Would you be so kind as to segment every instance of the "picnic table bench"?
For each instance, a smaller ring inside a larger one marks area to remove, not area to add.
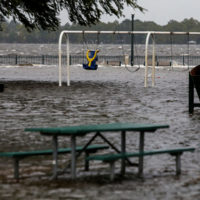
[[[33,156],[38,156],[51,155],[53,154],[53,150],[52,149],[49,149],[45,150],[38,150],[30,151],[12,152],[0,152],[0,157],[6,157],[13,158],[14,162],[14,177],[15,179],[19,179],[19,161],[25,158]],[[92,153],[94,153],[100,150],[106,149],[110,147],[107,145],[99,145],[95,144],[97,145],[91,145],[84,149],[85,155],[85,157],[87,157]],[[58,154],[66,154],[71,153],[71,148],[59,148],[58,150]],[[88,170],[89,168],[89,161],[85,160],[85,170]],[[83,148],[82,146],[78,146],[77,148],[76,146],[76,152],[79,152],[83,150]]]
[[[165,149],[150,151],[139,152],[129,153],[128,152],[119,154],[114,154],[96,155],[86,157],[86,160],[90,161],[91,160],[97,160],[105,162],[108,162],[110,165],[110,179],[113,180],[114,180],[115,172],[115,162],[120,159],[124,159],[132,157],[139,157],[155,155],[162,154],[168,154],[172,156],[175,156],[176,168],[176,175],[180,175],[181,173],[181,155],[185,152],[194,152],[196,148],[192,148],[188,147],[189,148],[181,148],[169,149]]]
[[[98,136],[107,144],[118,153],[126,153],[126,132],[133,133],[138,132],[140,133],[139,146],[139,152],[142,152],[144,149],[144,134],[150,132],[154,132],[159,129],[169,128],[169,125],[164,124],[148,124],[126,123],[109,123],[107,124],[83,125],[76,126],[54,127],[32,128],[26,128],[25,131],[34,132],[38,132],[42,135],[51,136],[53,141],[52,143],[53,145],[53,178],[57,178],[57,171],[58,162],[57,157],[58,141],[58,137],[67,136],[71,138],[71,178],[74,179],[76,178],[76,161],[77,157],[81,154],[81,152],[77,155],[75,150],[76,148],[76,136],[84,136],[88,134],[94,134],[94,136],[87,142],[83,148],[84,149],[94,141]],[[111,140],[104,136],[109,133],[115,133],[120,133],[121,139],[121,148],[118,148]],[[143,157],[139,157],[139,162],[137,165],[139,169],[139,174],[142,175],[143,171]],[[121,170],[123,175],[125,172],[125,161],[129,159],[122,159]],[[128,161],[130,164],[132,163]]]
[[[108,59],[107,64],[108,65],[117,66],[121,66],[121,61],[112,61],[114,60],[110,61]]]
[[[58,172],[57,168],[58,164],[57,156],[58,152],[58,137],[67,136],[71,138],[71,178],[74,179],[76,178],[76,160],[79,155],[98,137],[99,137],[107,144],[117,153],[109,155],[101,155],[87,156],[85,161],[96,160],[100,160],[105,161],[110,163],[111,167],[111,179],[114,179],[114,165],[117,160],[121,159],[121,174],[124,175],[126,167],[126,162],[133,165],[138,167],[138,174],[141,178],[143,175],[143,160],[145,156],[160,154],[168,154],[172,155],[176,157],[176,171],[179,175],[181,171],[181,162],[180,157],[183,152],[188,151],[193,151],[196,149],[192,148],[166,149],[167,150],[144,151],[144,145],[145,133],[155,132],[156,130],[161,129],[169,128],[169,125],[163,124],[148,124],[126,123],[111,123],[106,124],[84,125],[75,126],[55,127],[33,128],[26,128],[25,131],[34,132],[38,132],[42,135],[47,136],[51,136],[53,141],[53,177],[57,179]],[[139,148],[138,152],[132,153],[128,153],[126,150],[126,133],[132,134],[138,132],[139,134]],[[94,134],[83,147],[83,148],[77,155],[76,150],[76,138],[78,137],[87,135],[88,134]],[[121,141],[121,148],[119,148],[113,143],[113,139],[105,136],[107,133],[110,136],[111,133],[120,133]],[[132,157],[138,157],[138,163],[133,163],[128,159]]]

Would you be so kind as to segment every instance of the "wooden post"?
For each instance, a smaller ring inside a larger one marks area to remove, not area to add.
[[[191,74],[190,73],[189,71],[189,113],[192,114],[194,110],[194,85]]]
[[[4,84],[0,84],[0,92],[3,92],[4,90]]]

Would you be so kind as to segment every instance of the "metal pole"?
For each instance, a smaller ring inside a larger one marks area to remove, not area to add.
[[[171,68],[173,68],[173,34],[175,33],[171,32],[170,35],[170,41],[171,55],[171,60],[170,65],[171,63]]]
[[[127,31],[84,31],[80,30],[76,31],[75,30],[73,31],[69,31],[65,30],[67,31],[62,31],[60,35],[67,34],[84,34],[82,33],[87,34],[85,33],[90,34],[131,34],[129,33],[134,34],[146,34],[151,31],[133,31],[135,32]],[[189,33],[187,32],[177,32],[161,31],[152,31],[150,32],[156,35],[167,35],[165,34],[171,35],[169,34],[178,35],[185,35]],[[200,32],[189,32],[190,35],[200,35]]]
[[[111,161],[113,162],[110,162],[110,169],[111,171],[110,176],[110,180],[113,181],[114,180],[115,172],[115,161]]]
[[[53,164],[52,162],[53,166],[53,177],[51,178],[56,179],[57,178],[58,166],[58,145],[57,136],[54,135],[53,138],[53,142],[52,140],[53,144]]]
[[[152,52],[153,50],[152,57],[152,87],[156,86],[155,85],[155,37],[156,36],[152,35],[153,43],[153,47]]]
[[[181,157],[180,159],[181,155],[182,154],[177,154],[175,160],[176,158],[176,175],[180,175],[181,173]]]
[[[44,66],[45,62],[44,64],[45,60],[44,62],[45,58],[43,54],[42,57],[42,63]]]
[[[139,153],[142,154],[144,151],[144,133],[142,130],[140,133],[139,149]],[[138,173],[139,177],[142,177],[143,175],[143,155],[141,156],[140,154],[139,159],[139,172]]]
[[[16,54],[15,59],[15,65],[19,64],[18,63],[18,56]]]
[[[19,178],[19,159],[15,158],[14,161],[14,177],[17,181]]]
[[[74,180],[76,177],[76,136],[72,135],[71,138],[71,178]]]
[[[4,84],[0,84],[0,92],[3,92],[4,90]]]
[[[194,110],[194,84],[192,78],[190,74],[190,71],[189,74],[189,96],[188,94],[189,100],[189,113],[192,114]]]
[[[190,62],[189,64],[190,59],[189,58],[190,58],[189,53],[190,55],[190,49],[189,42],[190,38],[189,31],[187,36],[188,38],[188,45],[187,43],[188,47],[187,45],[188,49],[188,53],[187,51],[188,55],[188,69],[189,69]]]
[[[127,132],[123,131],[121,133],[121,153],[124,154],[125,154],[126,150],[126,133]],[[123,176],[125,173],[125,161],[124,157],[121,161],[121,175]]]
[[[67,86],[70,86],[70,62],[69,47],[69,37],[67,33],[66,38],[67,36],[66,41],[67,45],[66,43],[67,47],[66,48],[67,54]]]
[[[59,82],[59,86],[62,86],[62,52],[61,47],[62,43],[62,39],[64,32],[61,32],[60,36],[59,36],[58,51],[59,62],[58,65],[58,74]]]
[[[84,33],[91,34],[129,34],[133,35],[133,40],[134,38],[134,34],[145,34],[147,35],[146,39],[145,52],[145,80],[144,87],[147,87],[148,85],[147,80],[148,82],[148,48],[149,38],[151,34],[156,35],[167,35],[165,34],[171,35],[171,40],[172,38],[172,34],[175,35],[189,35],[187,34],[194,35],[200,35],[200,32],[177,32],[161,31],[163,32],[155,31],[112,31],[84,31],[80,30],[76,31],[77,30],[71,31],[65,30],[67,31],[62,31],[59,37],[59,80],[59,86],[63,85],[62,84],[62,62],[61,64],[62,54],[61,47],[62,43],[62,39],[63,35],[67,34],[67,63],[68,61],[67,68],[67,84],[69,87],[70,83],[70,72],[69,53],[69,41],[68,34],[86,34]],[[132,55],[131,59],[132,61],[131,65],[133,63],[134,59],[133,60],[134,53],[133,46],[132,48]],[[188,63],[189,61],[189,56],[188,58]],[[172,61],[172,57],[171,55],[171,59]],[[173,64],[174,63],[170,64],[173,65]]]
[[[131,34],[131,66],[135,65],[134,64],[134,34]],[[132,33],[134,30],[134,14],[132,14]]]
[[[148,50],[149,40],[151,33],[152,32],[148,32],[147,36],[146,37],[145,52],[145,76],[144,87],[147,87],[148,85]]]

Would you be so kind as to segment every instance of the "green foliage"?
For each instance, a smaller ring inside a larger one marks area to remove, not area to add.
[[[87,26],[83,26],[75,24],[70,25],[69,22],[63,26],[59,27],[57,31],[47,31],[36,29],[34,31],[30,32],[27,31],[24,25],[17,23],[13,21],[9,22],[2,22],[3,31],[0,32],[0,42],[25,43],[57,43],[59,35],[62,30],[110,30],[115,31],[120,30],[131,31],[131,20],[127,19],[119,23],[118,21],[110,22],[106,23],[100,22],[95,25]],[[143,22],[139,20],[135,20],[135,30],[140,31],[187,31],[185,32],[191,31],[195,31],[200,32],[200,22],[192,18],[188,19],[184,19],[181,23],[174,20],[169,21],[169,23],[163,26],[161,26],[151,21],[147,22]],[[85,38],[89,43],[89,40],[96,42],[98,41],[104,43],[130,43],[130,35],[122,35],[124,36],[114,35],[102,34],[98,36],[96,35],[89,35],[85,34]],[[172,39],[174,43],[183,44],[187,43],[187,35],[179,36],[174,35],[171,39],[169,35],[156,36],[156,43],[161,44],[170,43]],[[84,38],[82,34],[70,34],[70,42],[75,43],[82,43]],[[136,43],[144,43],[146,35],[136,35],[135,38]],[[189,40],[193,40],[200,44],[200,38],[197,34],[197,36],[190,36]]]
[[[26,29],[29,31],[36,28],[46,29],[53,30],[59,26],[59,21],[56,17],[60,9],[60,7],[56,0],[39,0],[41,1],[33,0],[1,0],[0,3],[0,17],[3,19],[12,17],[14,21],[18,21],[25,25]]]
[[[18,21],[23,24],[28,31],[35,29],[50,30],[54,30],[58,29],[60,22],[58,16],[61,10],[66,10],[69,16],[69,20],[75,24],[86,25],[96,24],[101,17],[101,15],[106,13],[110,15],[114,15],[120,18],[123,14],[122,12],[125,4],[135,9],[143,10],[143,8],[138,5],[136,0],[90,0],[1,0],[0,3],[0,26],[5,19],[6,18],[11,18],[15,21]]]

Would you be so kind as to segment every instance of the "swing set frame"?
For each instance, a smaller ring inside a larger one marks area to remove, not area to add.
[[[144,87],[148,87],[148,67],[149,69],[148,60],[148,56],[149,42],[151,37],[152,39],[152,72],[151,76],[152,86],[153,88],[155,85],[155,35],[200,35],[200,32],[169,32],[161,31],[163,32],[155,31],[81,31],[83,30],[75,31],[65,30],[60,33],[58,45],[58,58],[59,56],[58,70],[59,86],[62,86],[62,45],[63,39],[65,36],[66,41],[67,67],[67,86],[70,86],[70,49],[69,38],[69,34],[130,34],[128,35],[141,34],[146,35],[145,50],[145,64],[144,83]]]

